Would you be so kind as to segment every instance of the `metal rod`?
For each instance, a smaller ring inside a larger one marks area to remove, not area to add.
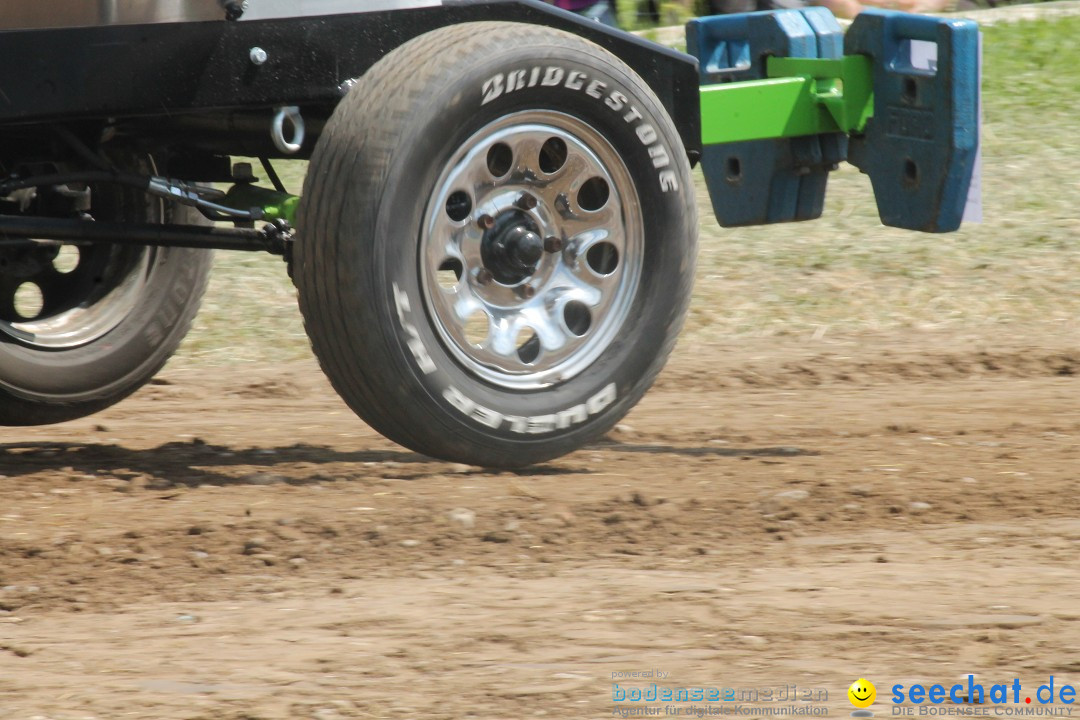
[[[287,191],[279,176],[273,167],[268,157],[263,156],[259,158],[261,164],[263,169],[275,190],[282,193],[286,193]]]
[[[69,147],[85,160],[98,169],[110,172],[115,171],[104,158],[96,154],[80,139],[68,128],[59,124],[53,124],[52,128],[57,135],[67,143]]]
[[[151,178],[147,176],[143,176],[125,172],[101,170],[84,171],[34,176],[23,178],[11,178],[0,182],[0,196],[5,195],[19,189],[76,183],[106,183],[113,182],[131,186],[146,191]]]
[[[186,225],[161,225],[87,221],[53,218],[0,215],[0,241],[30,239],[69,242],[103,242],[121,244],[208,249],[263,251],[279,254],[284,253],[285,239],[275,231],[238,228],[205,227]]]
[[[204,215],[213,220],[241,219],[247,221],[262,220],[262,215],[249,209],[239,209],[219,204],[203,198],[204,193],[223,197],[224,193],[217,190],[178,180],[155,176],[142,176],[124,172],[112,172],[99,170],[15,178],[0,182],[0,197],[20,189],[77,183],[114,182],[134,187],[166,200],[199,209]]]

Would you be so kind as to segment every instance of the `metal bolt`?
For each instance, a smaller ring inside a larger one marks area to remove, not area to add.
[[[491,271],[486,268],[480,268],[476,273],[475,277],[476,281],[479,285],[487,285],[493,278]]]
[[[555,253],[560,252],[563,248],[564,244],[562,239],[556,236],[552,236],[545,239],[544,244],[544,251],[551,253]]]
[[[358,83],[358,79],[356,78],[345,79],[339,86],[338,89],[339,94],[343,97],[347,95],[350,90]]]
[[[526,299],[530,299],[535,296],[536,292],[536,287],[530,284],[522,286],[519,290],[521,296]]]
[[[249,58],[252,63],[257,66],[260,66],[267,62],[268,58],[268,54],[262,47],[255,46],[250,49],[249,54]]]
[[[493,217],[487,214],[483,214],[479,216],[478,221],[477,221],[480,228],[484,230],[488,230],[495,226],[495,221]]]
[[[522,193],[519,197],[516,202],[517,207],[524,210],[533,210],[537,205],[537,199],[532,195],[528,193]]]

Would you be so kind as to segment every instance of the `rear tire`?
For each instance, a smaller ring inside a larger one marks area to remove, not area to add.
[[[61,255],[59,247],[0,248],[0,425],[21,426],[57,423],[93,414],[127,397],[153,377],[177,348],[190,326],[206,286],[212,260],[212,251],[177,248],[158,248],[97,244],[78,247],[81,252]],[[110,186],[93,188],[93,215],[100,220],[200,224],[208,222],[191,208],[167,205],[138,191]],[[19,307],[18,296],[32,285],[40,314]]]
[[[343,399],[376,430],[406,447],[438,458],[492,467],[521,467],[562,455],[606,433],[646,392],[672,349],[689,301],[696,248],[696,208],[688,163],[672,121],[646,84],[616,57],[582,38],[549,28],[507,23],[472,23],[436,30],[396,49],[363,76],[337,108],[313,152],[300,208],[294,272],[306,328],[324,370]]]

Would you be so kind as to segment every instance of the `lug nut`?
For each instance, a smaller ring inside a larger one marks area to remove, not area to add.
[[[556,253],[561,251],[564,246],[563,240],[561,238],[554,236],[550,236],[544,242],[544,251],[551,253]]]
[[[522,297],[526,299],[530,299],[536,295],[536,289],[532,284],[528,284],[521,287],[519,291]]]
[[[569,196],[565,193],[559,193],[555,199],[554,204],[559,213],[567,217],[573,217],[574,214],[570,204]]]
[[[488,230],[494,227],[495,221],[493,217],[487,214],[483,214],[479,216],[477,221],[480,228],[484,230]]]
[[[480,268],[476,273],[475,277],[476,281],[479,285],[487,285],[493,278],[491,271],[486,268]]]
[[[533,210],[537,205],[537,199],[532,195],[528,193],[522,193],[519,197],[516,202],[517,207],[524,210]]]

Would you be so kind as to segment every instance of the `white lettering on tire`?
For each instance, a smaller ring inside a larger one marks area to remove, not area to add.
[[[547,67],[541,84],[546,87],[552,87],[560,84],[566,72],[560,67],[557,66]]]
[[[613,112],[620,114],[624,122],[632,125],[639,140],[645,146],[654,166],[658,171],[658,179],[662,192],[678,192],[679,180],[675,171],[670,169],[670,152],[660,139],[655,127],[645,119],[641,112],[630,103],[626,95],[616,89],[609,92],[607,82],[590,77],[586,72],[579,70],[568,70],[557,65],[545,66],[533,66],[527,69],[518,69],[492,76],[483,83],[481,106],[520,89],[536,87],[538,80],[541,87],[554,87],[561,86],[569,90],[582,92],[589,97],[600,101]]]
[[[647,146],[653,145],[658,138],[655,128],[650,124],[646,123],[636,127],[636,133],[640,141]]]
[[[626,96],[620,92],[614,91],[609,95],[605,101],[605,103],[613,112],[620,112],[625,107],[628,100]]]
[[[479,404],[470,398],[454,386],[448,386],[443,393],[443,398],[453,407],[467,417],[486,426],[497,430],[503,428],[518,434],[540,434],[567,429],[584,423],[591,417],[599,414],[617,400],[617,389],[615,383],[610,383],[584,402],[555,413],[536,416],[519,416],[503,414]]]
[[[392,286],[396,311],[403,330],[407,338],[406,343],[418,366],[425,375],[435,372],[437,368],[424,345],[417,329],[410,321],[407,316],[411,313],[411,305],[408,295],[401,291],[397,283],[393,281]]]
[[[485,105],[501,96],[504,88],[504,75],[498,74],[484,82],[482,90],[483,96],[483,101],[480,105]]]

